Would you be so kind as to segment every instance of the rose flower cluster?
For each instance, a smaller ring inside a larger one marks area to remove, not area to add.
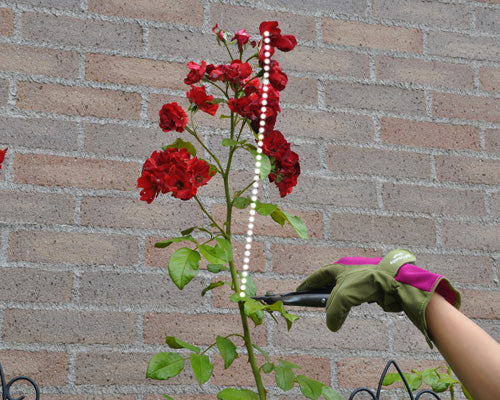
[[[244,47],[248,44],[253,47],[261,46],[260,50],[245,62],[239,59],[233,59],[230,64],[208,65],[204,60],[199,64],[191,61],[187,65],[190,71],[183,82],[192,88],[186,92],[191,111],[200,110],[214,116],[221,102],[227,103],[230,110],[248,120],[255,133],[259,132],[261,113],[265,112],[264,127],[263,151],[270,159],[272,167],[269,178],[279,189],[281,197],[291,193],[300,173],[298,154],[290,150],[290,145],[279,131],[274,130],[277,115],[281,110],[279,102],[279,92],[285,88],[288,80],[287,76],[281,69],[278,62],[272,59],[269,65],[269,86],[262,86],[258,77],[262,75],[263,71],[255,71],[247,61],[257,57],[259,68],[264,69],[266,58],[272,57],[275,48],[285,52],[293,49],[297,43],[293,35],[282,35],[276,21],[266,21],[261,23],[259,29],[262,36],[265,31],[269,31],[270,47],[267,54],[263,42],[250,41],[250,36],[243,28],[230,39],[237,44],[241,57]],[[207,183],[214,173],[206,162],[195,157],[191,159],[186,149],[169,148],[160,152],[154,152],[144,165],[142,175],[138,180],[138,187],[144,189],[140,192],[141,199],[150,203],[160,193],[171,193],[175,197],[186,200],[196,195],[197,188]],[[176,102],[163,105],[159,113],[161,129],[165,132],[174,131],[181,133],[186,129],[193,134],[186,126],[188,122],[187,114]],[[235,96],[215,101],[214,95],[207,95],[205,85],[195,86],[200,82],[206,82],[215,85],[219,82],[226,83],[232,90]],[[227,46],[227,33],[218,29],[216,24],[212,30],[216,35],[218,42]]]
[[[0,170],[2,167],[2,163],[3,163],[5,158],[5,154],[7,150],[7,148],[3,149],[5,150],[0,150]]]

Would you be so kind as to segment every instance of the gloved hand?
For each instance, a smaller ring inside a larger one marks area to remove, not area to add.
[[[437,292],[458,309],[461,303],[460,293],[454,289],[450,282],[442,276],[425,270],[414,265],[416,258],[411,252],[401,249],[392,251],[382,258],[345,257],[333,264],[325,266],[315,272],[298,286],[297,291],[327,287],[333,288],[326,305],[326,318],[328,328],[334,332],[340,329],[352,307],[366,302],[370,303],[377,302],[385,311],[394,312],[403,311],[420,331],[424,334],[428,344],[432,348],[432,343],[428,334],[425,316],[425,310],[433,293]]]

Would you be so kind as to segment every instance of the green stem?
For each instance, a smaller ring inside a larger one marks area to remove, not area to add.
[[[218,168],[218,172],[222,174],[224,173],[223,169],[217,157],[210,150],[199,137],[196,132],[196,131],[191,129],[186,126],[185,129],[187,131],[196,138],[196,139],[209,154],[214,160],[217,164]]]
[[[217,223],[213,218],[211,215],[205,208],[201,202],[196,195],[194,196],[193,196],[198,203],[204,214],[207,215],[216,228],[218,228],[221,233],[224,234],[224,231]],[[211,238],[210,240],[212,240]]]

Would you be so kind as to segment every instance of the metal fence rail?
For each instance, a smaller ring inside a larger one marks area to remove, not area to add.
[[[30,378],[25,376],[21,376],[15,377],[8,382],[5,381],[5,377],[3,369],[0,362],[0,374],[1,382],[2,396],[2,400],[22,400],[26,397],[23,394],[19,397],[12,397],[10,393],[11,386],[16,382],[24,380],[30,383],[33,387],[35,391],[36,400],[39,400],[40,396],[39,386]]]

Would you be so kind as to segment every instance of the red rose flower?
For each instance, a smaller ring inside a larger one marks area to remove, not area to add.
[[[242,81],[249,77],[252,73],[252,69],[249,63],[244,63],[240,60],[237,59],[232,61],[230,65],[223,65],[224,76],[225,80],[235,83],[239,80]]]
[[[281,70],[277,61],[274,60],[270,62],[269,81],[273,88],[279,91],[283,90],[286,86],[288,79],[287,75]]]
[[[160,121],[159,124],[161,129],[165,132],[174,130],[178,132],[183,132],[188,120],[187,116],[183,109],[175,102],[163,105],[162,109],[159,112]]]
[[[236,39],[238,43],[239,50],[241,51],[243,47],[243,45],[249,42],[250,36],[245,30],[246,29],[241,29],[243,30],[238,31],[231,40],[232,41]]]
[[[206,67],[206,62],[202,61],[200,65],[194,62],[191,61],[187,64],[190,69],[188,76],[184,79],[184,83],[189,84],[194,84],[200,81],[203,77],[205,73]]]
[[[220,30],[216,32],[216,30],[218,26],[218,24],[215,24],[212,29],[212,31],[215,35],[216,34],[218,42],[224,40],[224,31],[222,30]]]
[[[213,116],[215,115],[219,106],[218,104],[212,104],[208,102],[214,99],[214,95],[207,95],[205,86],[197,87],[191,85],[191,90],[185,93],[190,102],[195,104],[199,109]]]
[[[260,24],[259,30],[261,35],[264,36],[264,32],[267,31],[269,32],[270,44],[271,46],[276,47],[280,50],[286,52],[291,50],[295,47],[297,43],[296,38],[292,35],[281,35],[281,31],[278,27],[278,21],[265,21]]]
[[[5,154],[8,149],[8,148],[3,149],[5,150],[0,150],[0,170],[2,167],[2,163],[3,163],[5,158]]]
[[[187,200],[193,197],[197,192],[197,188],[208,183],[214,173],[206,162],[196,157],[192,158],[190,153],[184,148],[169,148],[160,152],[156,151],[144,163],[141,177],[138,178],[137,184],[138,188],[142,188],[140,195],[140,199],[150,203],[161,193],[165,194],[171,192],[172,196],[183,200]]]

